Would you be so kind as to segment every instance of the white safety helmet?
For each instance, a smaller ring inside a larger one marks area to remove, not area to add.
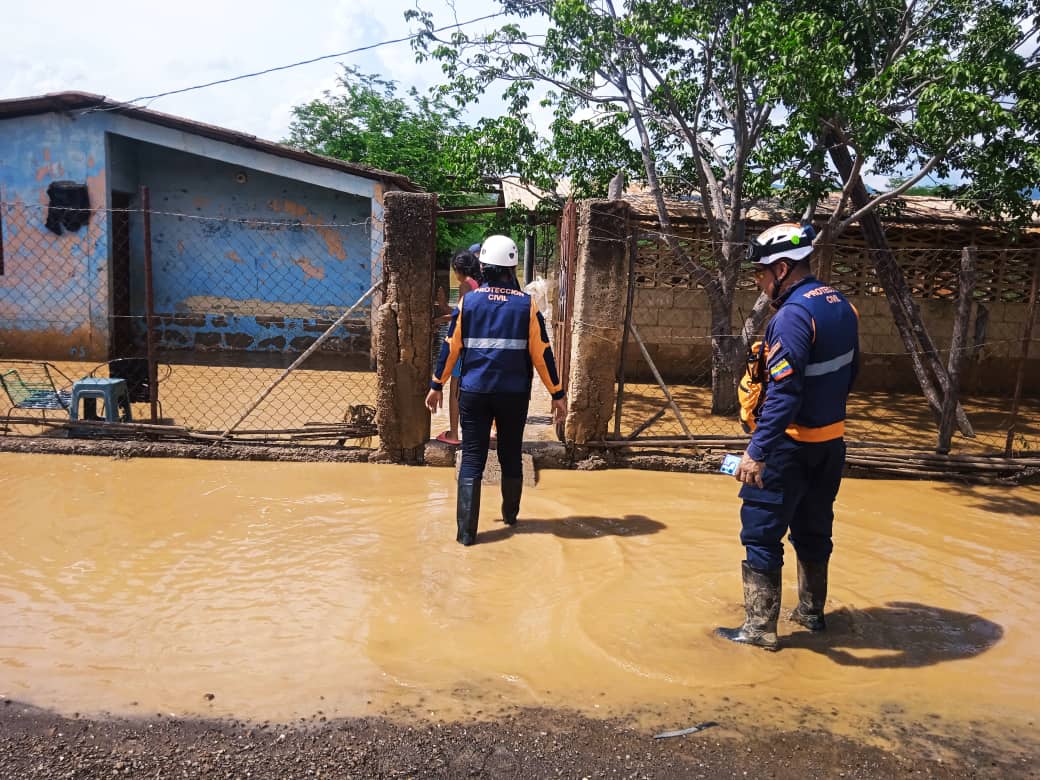
[[[755,264],[767,266],[781,260],[796,262],[807,258],[813,251],[812,241],[817,236],[811,225],[794,223],[782,223],[769,228],[747,244],[747,260]]]
[[[508,237],[503,235],[494,235],[487,238],[482,244],[480,249],[479,262],[485,265],[503,267],[516,267],[518,263],[518,251],[516,243]]]

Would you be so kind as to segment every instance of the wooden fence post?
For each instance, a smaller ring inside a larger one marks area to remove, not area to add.
[[[1025,374],[1032,338],[1032,333],[1037,311],[1038,285],[1040,287],[1040,256],[1034,264],[1027,317],[1022,340],[1022,353],[1017,373],[1010,417],[1010,421],[1005,444],[1005,457],[1012,457],[1014,436],[1024,383]]]

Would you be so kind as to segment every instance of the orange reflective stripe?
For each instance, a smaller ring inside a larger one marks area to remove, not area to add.
[[[845,428],[845,421],[843,420],[826,426],[815,428],[792,423],[784,432],[796,441],[814,443],[829,441],[843,437]]]
[[[547,342],[543,341],[538,316],[539,311],[533,296],[530,303],[528,346],[529,353],[533,365],[544,385],[551,395],[562,390],[562,381],[553,383],[545,357],[546,350],[552,346]]]

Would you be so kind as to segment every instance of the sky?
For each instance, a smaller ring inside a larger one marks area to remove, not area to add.
[[[417,28],[403,19],[405,11],[421,1],[423,9],[433,12],[436,27],[486,16],[498,6],[483,0],[299,0],[289,3],[266,0],[181,0],[163,3],[118,0],[23,2],[6,4],[1,18],[6,39],[0,49],[0,100],[68,90],[94,93],[122,101],[262,70],[406,36]],[[398,81],[402,91],[414,85],[422,91],[440,81],[439,65],[435,62],[417,63],[407,41],[359,53],[138,104],[152,109],[278,141],[288,138],[292,107],[320,97],[335,85],[341,62]],[[467,33],[477,34],[505,21],[501,17],[465,26]],[[496,100],[482,105],[482,115],[500,114],[502,104]],[[883,187],[888,181],[865,172],[869,185]],[[550,112],[534,118],[540,130],[547,128]],[[468,117],[475,122],[477,108]]]
[[[290,3],[267,0],[179,0],[167,3],[96,0],[90,3],[52,0],[45,2],[5,3],[2,19],[5,40],[0,49],[0,100],[61,91],[91,92],[117,100],[127,100],[274,67],[401,37],[415,31],[415,23],[405,23],[403,14],[416,0],[298,0]],[[287,138],[292,107],[318,97],[334,86],[340,62],[399,81],[401,87],[427,88],[438,81],[440,67],[435,63],[417,64],[407,42],[232,83],[167,97],[140,106],[278,141]],[[424,9],[432,11],[437,26],[488,15],[495,6],[480,0],[422,0]],[[471,33],[492,27],[498,18],[466,27]]]

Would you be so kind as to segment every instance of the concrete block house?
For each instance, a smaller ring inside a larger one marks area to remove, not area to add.
[[[0,102],[0,357],[98,361],[140,353],[145,331],[145,241],[139,189],[145,184],[150,191],[152,288],[158,347],[165,352],[192,350],[221,356],[299,352],[380,277],[383,196],[388,190],[416,190],[406,177],[317,155],[236,132],[83,93],[65,92]],[[366,326],[348,329],[325,348],[368,359],[371,329]]]

